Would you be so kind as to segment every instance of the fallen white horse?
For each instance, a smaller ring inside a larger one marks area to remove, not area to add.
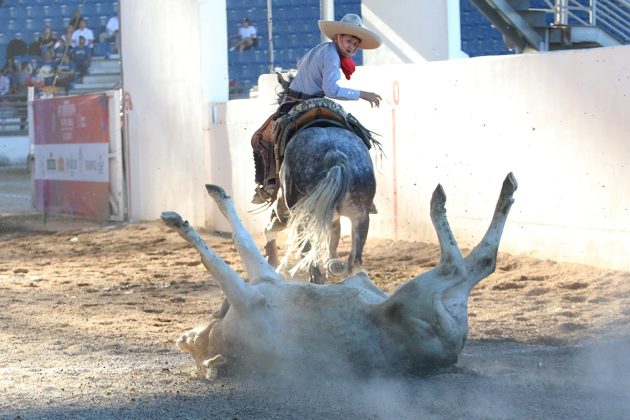
[[[277,374],[291,370],[306,373],[344,374],[351,371],[364,373],[374,371],[401,373],[418,373],[455,364],[466,340],[468,330],[467,315],[467,297],[475,285],[494,271],[499,243],[517,185],[515,177],[510,172],[505,179],[491,223],[481,242],[464,258],[461,254],[447,220],[445,207],[446,195],[439,184],[432,195],[430,214],[438,236],[441,252],[440,261],[435,268],[401,285],[390,297],[375,286],[364,271],[355,272],[341,283],[320,285],[286,281],[269,265],[240,221],[231,199],[219,186],[207,185],[207,190],[233,228],[233,239],[250,279],[248,284],[222,260],[177,213],[164,212],[161,217],[168,226],[174,229],[197,249],[205,266],[220,285],[231,307],[223,317],[183,334],[178,341],[179,347],[193,356],[200,373],[207,367],[226,369],[230,372],[252,372]]]

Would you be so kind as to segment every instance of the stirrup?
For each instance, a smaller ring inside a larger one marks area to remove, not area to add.
[[[271,202],[275,188],[275,184],[269,184],[265,186],[257,186],[253,197],[251,201],[252,204],[263,204]]]

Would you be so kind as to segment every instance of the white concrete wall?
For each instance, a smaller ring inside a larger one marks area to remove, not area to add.
[[[436,241],[428,213],[429,198],[437,183],[442,183],[449,198],[447,205],[452,227],[463,248],[477,243],[490,220],[502,180],[512,170],[521,183],[500,250],[612,268],[630,269],[630,200],[625,182],[630,177],[630,119],[626,118],[630,103],[630,47],[442,61],[433,61],[447,56],[448,42],[436,48],[435,40],[444,35],[441,27],[435,28],[421,18],[400,23],[388,22],[388,12],[379,9],[372,14],[411,38],[426,37],[426,45],[411,48],[429,62],[360,67],[348,85],[380,93],[385,100],[380,109],[371,109],[366,102],[347,102],[343,105],[374,131],[381,133],[386,155],[375,160],[378,178],[377,205],[380,213],[372,218],[370,235],[422,241]],[[263,83],[260,98],[222,103],[222,94],[208,88],[208,71],[217,77],[228,70],[220,56],[216,63],[201,59],[211,36],[199,30],[199,26],[217,19],[216,54],[223,56],[225,29],[224,2],[209,8],[205,1],[139,0],[121,3],[124,87],[134,105],[128,114],[131,220],[155,219],[162,210],[177,210],[194,224],[228,231],[228,227],[205,196],[203,184],[210,182],[222,185],[232,194],[246,226],[254,233],[260,232],[269,214],[258,214],[249,202],[253,188],[253,163],[250,144],[251,134],[275,108],[272,85]],[[418,27],[438,31],[435,37],[412,33],[411,21]],[[447,7],[439,7],[431,18],[443,22]],[[402,2],[387,3],[407,18]],[[364,7],[378,8],[378,2],[365,0]],[[207,8],[213,10],[213,16],[201,16]]]
[[[124,90],[129,99],[126,120],[129,203],[129,217],[132,221],[156,219],[163,210],[174,210],[186,215],[192,223],[203,224],[205,219],[205,191],[202,186],[207,181],[208,165],[205,159],[207,145],[204,141],[208,128],[208,101],[225,101],[227,97],[227,62],[225,1],[195,0],[136,0],[120,2]],[[223,52],[224,59],[213,63],[207,55],[221,57]]]
[[[434,242],[436,237],[429,219],[429,200],[436,185],[441,182],[448,197],[447,208],[451,225],[462,247],[475,246],[490,221],[502,182],[508,172],[513,171],[520,184],[501,246],[501,251],[630,270],[630,198],[626,181],[630,178],[630,119],[626,117],[630,104],[630,46],[526,55],[489,57],[418,64],[358,68],[351,85],[366,86],[382,95],[385,101],[380,109],[371,109],[364,101],[343,103],[344,107],[381,136],[386,156],[375,158],[378,180],[376,203],[380,213],[372,218],[370,236]],[[255,208],[249,202],[253,188],[253,164],[249,142],[252,133],[273,109],[272,94],[263,91],[260,98],[228,102],[213,129],[213,182],[225,185],[234,198],[247,227],[254,233],[260,232],[267,216],[247,213]]]

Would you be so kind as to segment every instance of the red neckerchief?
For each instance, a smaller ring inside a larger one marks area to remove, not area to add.
[[[356,67],[352,57],[340,54],[340,61],[341,69],[343,72],[347,80],[350,80],[351,76],[355,70]]]

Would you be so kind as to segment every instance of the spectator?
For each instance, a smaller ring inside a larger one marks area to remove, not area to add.
[[[16,77],[15,89],[17,94],[26,94],[27,92],[28,86],[33,86],[34,82],[32,73],[32,69],[29,62],[25,61],[21,63],[20,70]]]
[[[57,41],[55,45],[54,50],[56,55],[64,55],[69,54],[72,48],[72,37],[74,32],[74,28],[72,25],[68,25],[65,32]]]
[[[47,25],[38,39],[42,55],[46,51],[53,51],[57,40],[53,35],[51,28]]]
[[[44,86],[49,86],[53,84],[54,80],[55,72],[57,68],[58,64],[55,60],[51,51],[45,51],[43,54],[43,60],[37,71],[36,80],[41,86],[42,82]]]
[[[233,51],[238,49],[239,53],[254,46],[257,40],[257,32],[255,27],[250,25],[250,22],[247,17],[242,19],[241,28],[240,26],[238,35],[231,36],[231,38],[237,37],[239,40],[236,45],[235,45],[228,50]]]
[[[8,44],[6,48],[6,53],[7,57],[12,57],[16,56],[25,55],[28,53],[28,45],[23,40],[13,38]]]
[[[72,87],[75,77],[75,71],[76,67],[75,63],[70,60],[68,55],[64,55],[61,59],[58,66],[56,71],[54,85],[64,88],[66,95]]]
[[[7,57],[4,66],[2,67],[2,71],[7,70],[12,74],[14,74],[18,72],[18,66],[13,57]]]
[[[86,46],[91,49],[93,47],[94,37],[93,31],[87,27],[87,21],[84,19],[80,19],[78,29],[75,30],[72,36],[72,47],[75,48],[79,45],[79,38],[84,37]]]
[[[11,81],[9,75],[8,69],[2,69],[1,73],[0,74],[0,96],[4,96],[9,94],[11,91]]]
[[[76,67],[76,81],[82,84],[84,76],[89,73],[88,72],[91,62],[91,49],[86,45],[86,41],[85,37],[81,36],[79,38],[79,43],[77,47],[73,49],[71,57]]]
[[[9,90],[12,91],[15,84],[15,79],[19,71],[18,67],[13,57],[7,57],[4,65],[0,71],[3,74],[8,78],[10,87]]]
[[[74,10],[72,16],[72,17],[69,22],[69,26],[73,27],[73,31],[77,29],[79,25],[80,20],[84,19],[83,18],[80,11],[78,10]]]
[[[118,16],[113,16],[109,18],[104,30],[99,36],[99,42],[105,42],[110,40],[114,40],[114,47],[111,52],[118,55],[119,47],[119,21]]]

